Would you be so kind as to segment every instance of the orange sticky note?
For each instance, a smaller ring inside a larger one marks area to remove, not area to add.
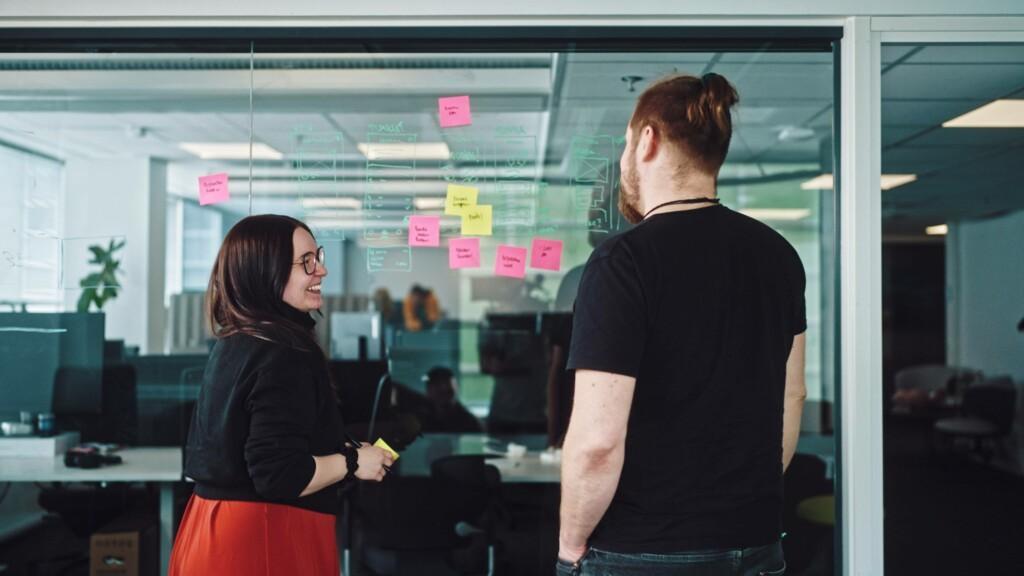
[[[499,245],[497,251],[495,262],[495,275],[516,278],[525,278],[527,252],[526,248],[504,245]]]

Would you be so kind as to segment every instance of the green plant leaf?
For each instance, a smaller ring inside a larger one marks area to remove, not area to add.
[[[91,288],[83,291],[78,300],[76,308],[78,312],[83,313],[89,311],[89,307],[93,297],[95,291]]]

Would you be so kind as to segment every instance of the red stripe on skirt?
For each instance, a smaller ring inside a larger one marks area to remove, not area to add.
[[[173,546],[168,576],[199,576],[203,575],[228,576],[276,576],[281,575],[338,576],[340,569],[335,533],[335,516],[284,505],[255,502],[210,500],[192,495],[183,517]]]

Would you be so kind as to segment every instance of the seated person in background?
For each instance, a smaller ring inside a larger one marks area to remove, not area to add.
[[[420,406],[415,412],[421,423],[423,432],[470,433],[479,433],[483,431],[482,427],[479,421],[468,409],[459,402],[457,381],[453,372],[445,367],[437,366],[430,369],[424,377],[426,384],[426,397],[428,401]]]
[[[405,330],[413,332],[432,328],[440,318],[440,308],[437,298],[430,289],[414,284],[411,288],[403,303],[403,311]]]

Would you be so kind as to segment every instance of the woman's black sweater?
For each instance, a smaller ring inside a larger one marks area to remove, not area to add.
[[[237,334],[217,341],[209,359],[189,433],[185,459],[185,475],[196,482],[195,494],[207,499],[269,502],[289,505],[321,513],[336,514],[338,500],[336,487],[330,487],[304,497],[299,496],[313,477],[315,469],[314,457],[338,453],[342,447],[340,417],[322,356],[244,334]],[[315,321],[309,316],[296,310],[294,320],[311,329]]]

